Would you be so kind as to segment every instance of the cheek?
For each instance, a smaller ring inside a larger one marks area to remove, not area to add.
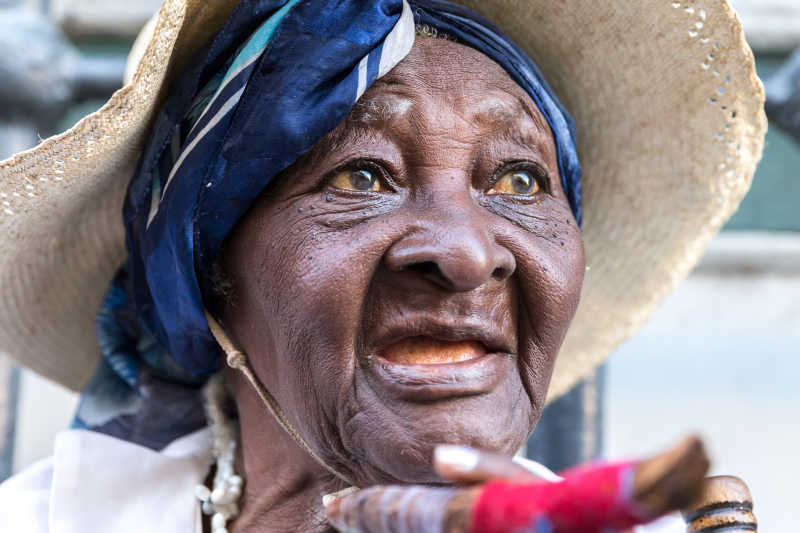
[[[560,202],[551,201],[533,209],[520,208],[506,209],[501,214],[509,220],[503,235],[506,244],[515,255],[517,263],[517,275],[520,285],[523,303],[527,308],[530,318],[539,330],[545,345],[559,345],[577,308],[585,270],[584,248],[580,231],[568,208]]]
[[[570,223],[549,223],[552,230],[549,238],[543,235],[529,232],[513,232],[507,245],[514,251],[517,261],[517,276],[520,292],[520,324],[519,328],[520,356],[520,373],[535,409],[540,410],[543,406],[556,357],[578,305],[585,269],[583,243],[577,226],[570,219]],[[552,239],[552,233],[557,233],[558,239]]]
[[[249,333],[242,348],[251,355],[256,372],[295,420],[317,420],[315,424],[297,424],[306,428],[324,427],[323,419],[335,419],[335,408],[349,395],[355,364],[355,346],[364,300],[376,268],[391,238],[384,229],[393,225],[378,219],[344,225],[331,224],[332,215],[309,198],[287,208],[276,209],[268,205],[253,215],[254,222],[242,226],[232,244],[231,256],[241,258],[229,266],[237,272],[235,281],[238,307],[248,314]],[[239,234],[252,236],[245,240]]]

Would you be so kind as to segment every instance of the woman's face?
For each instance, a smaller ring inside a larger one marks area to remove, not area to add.
[[[381,481],[429,482],[437,479],[430,466],[433,447],[440,443],[459,443],[511,453],[522,445],[540,415],[556,355],[578,303],[584,268],[582,239],[561,187],[553,135],[532,100],[499,66],[473,49],[441,39],[419,37],[410,55],[367,91],[345,122],[285,172],[264,194],[227,240],[222,264],[233,293],[220,312],[225,324],[263,382],[310,445],[338,469],[364,484]],[[243,423],[268,415],[262,405],[239,401]]]

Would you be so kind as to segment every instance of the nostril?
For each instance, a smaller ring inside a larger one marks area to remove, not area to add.
[[[452,289],[453,283],[444,273],[440,267],[439,264],[433,261],[413,263],[407,267],[407,270],[415,273],[441,287],[447,289]]]
[[[495,267],[492,271],[492,278],[497,281],[502,281],[507,279],[513,275],[516,269],[516,261],[514,255],[505,247],[499,246],[495,248],[496,254],[492,257]]]
[[[406,268],[409,268],[407,269],[423,275],[437,275],[441,277],[442,273],[439,267],[436,263],[432,261],[422,262],[413,264]]]
[[[389,272],[414,276],[424,279],[445,290],[461,292],[470,291],[488,282],[502,282],[512,276],[516,267],[514,255],[507,248],[492,241],[491,236],[465,230],[444,233],[436,232],[423,232],[401,239],[390,248],[384,257],[384,263]]]

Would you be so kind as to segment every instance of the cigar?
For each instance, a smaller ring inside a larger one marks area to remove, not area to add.
[[[379,486],[361,490],[331,502],[325,507],[331,524],[340,531],[350,533],[507,533],[522,531],[546,531],[552,533],[600,533],[610,530],[625,530],[653,520],[666,513],[684,506],[698,494],[709,465],[702,443],[697,437],[691,437],[673,449],[644,461],[590,464],[563,473],[563,479],[552,483],[527,479],[498,480],[467,488],[421,486]]]

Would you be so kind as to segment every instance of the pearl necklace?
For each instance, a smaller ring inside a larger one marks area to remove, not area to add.
[[[228,521],[233,520],[239,513],[238,501],[242,494],[243,478],[233,472],[236,444],[236,426],[224,412],[223,404],[227,395],[221,374],[211,378],[203,389],[205,410],[212,436],[212,453],[216,461],[216,470],[213,481],[213,490],[202,484],[196,485],[195,494],[201,504],[202,513],[211,516],[212,533],[228,533],[227,526]]]

